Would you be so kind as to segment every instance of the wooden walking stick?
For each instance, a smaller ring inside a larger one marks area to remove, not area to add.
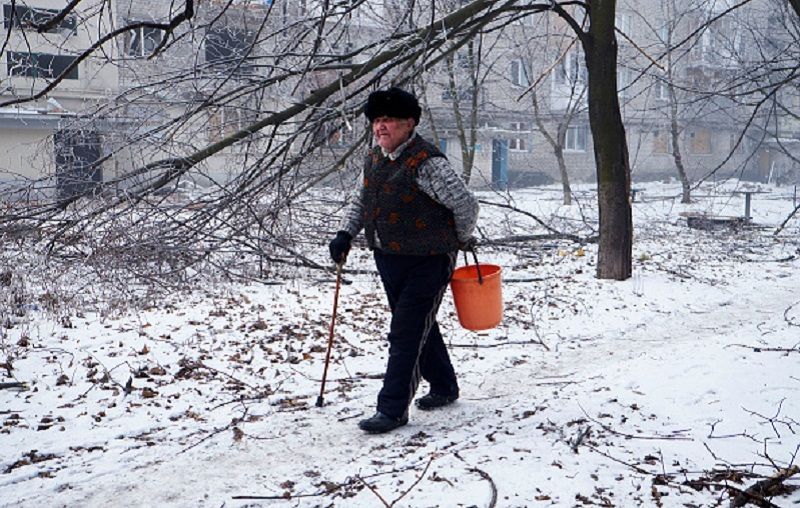
[[[320,393],[316,401],[316,407],[322,407],[324,404],[324,393],[326,380],[333,342],[335,321],[336,321],[338,303],[339,291],[341,282],[342,262],[336,264],[336,282],[332,315],[329,332],[329,337],[323,375],[321,383]]]

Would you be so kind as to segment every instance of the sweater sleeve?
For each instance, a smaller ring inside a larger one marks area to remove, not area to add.
[[[471,236],[476,226],[479,209],[479,205],[477,199],[454,169],[449,161],[443,157],[434,157],[426,160],[419,168],[417,175],[417,184],[421,190],[435,201],[452,211],[454,217],[457,235],[460,242],[466,242]]]

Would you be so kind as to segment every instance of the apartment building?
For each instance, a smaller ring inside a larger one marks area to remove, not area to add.
[[[120,41],[119,75],[120,89],[115,108],[118,121],[115,142],[119,153],[116,164],[120,173],[161,158],[189,155],[244,129],[263,116],[290,106],[293,98],[300,96],[314,86],[310,79],[300,84],[296,81],[275,79],[283,67],[292,65],[292,56],[282,54],[279,48],[290,43],[296,30],[293,26],[304,16],[303,5],[247,0],[209,0],[197,4],[191,24],[183,24],[167,37],[161,29],[145,27],[129,32]],[[274,145],[285,129],[257,133],[201,161],[187,177],[195,184],[206,185],[213,183],[223,185],[242,172],[258,157],[253,155]],[[126,0],[118,3],[118,25],[128,26],[140,23],[167,23],[180,12],[184,4],[149,0]]]
[[[108,128],[102,119],[93,117],[98,105],[117,92],[118,76],[115,67],[105,63],[116,54],[113,45],[104,46],[102,54],[79,60],[80,56],[95,40],[93,30],[107,31],[107,20],[92,2],[84,2],[62,19],[54,20],[64,6],[64,2],[57,0],[40,0],[21,2],[1,1],[5,46],[0,67],[0,186],[18,188],[20,198],[32,190],[49,195],[55,193],[68,194],[102,179],[105,167],[97,162],[103,158],[103,137]],[[53,81],[61,79],[60,83],[52,91],[46,91]]]
[[[268,18],[269,2],[209,0],[198,4],[191,23],[183,23],[170,33],[149,24],[167,24],[183,10],[183,4],[156,0],[130,0],[115,2],[85,0],[59,22],[41,32],[40,26],[52,19],[66,6],[61,0],[33,0],[25,2],[1,0],[4,32],[10,34],[3,52],[0,76],[0,103],[11,103],[0,108],[0,190],[18,189],[19,199],[31,197],[28,191],[35,187],[39,197],[65,196],[92,188],[97,182],[118,179],[120,188],[145,183],[154,175],[133,171],[155,160],[187,156],[247,126],[260,115],[291,103],[288,82],[269,88],[261,87],[258,81],[269,78],[269,69],[274,68],[274,55],[263,52],[264,43],[291,36],[290,31],[280,32],[274,25],[302,15],[284,7]],[[255,136],[201,162],[192,176],[198,180],[223,182],[242,170],[244,162],[264,136]],[[142,25],[117,37],[85,59],[80,57],[101,35],[132,24]],[[10,102],[38,95],[42,97],[14,104]]]
[[[619,48],[618,93],[628,140],[633,180],[677,178],[674,138],[690,181],[696,181],[713,173],[716,178],[742,177],[767,181],[771,166],[783,168],[783,174],[797,170],[797,164],[769,145],[782,142],[784,146],[800,142],[799,134],[788,127],[767,135],[748,125],[752,108],[744,97],[750,84],[742,81],[743,72],[757,56],[753,39],[774,32],[753,29],[765,15],[766,3],[740,10],[695,32],[729,5],[723,2],[627,0],[619,3],[616,23]],[[481,41],[486,53],[467,58],[462,50],[454,59],[456,89],[449,85],[448,73],[441,70],[427,99],[437,118],[440,143],[453,161],[461,161],[462,149],[452,104],[459,99],[461,118],[469,118],[473,93],[478,97],[475,152],[474,184],[501,187],[559,180],[559,157],[563,160],[571,181],[594,181],[594,158],[587,106],[587,76],[582,48],[568,28],[550,12],[517,20]],[[469,59],[481,59],[482,76],[472,76]],[[776,120],[781,125],[796,117],[786,113]],[[548,137],[561,145],[557,152]],[[791,105],[797,96],[786,100]]]
[[[59,86],[35,101],[0,107],[0,181],[23,180],[50,174],[49,186],[69,192],[71,173],[88,182],[120,175],[159,158],[186,156],[222,140],[268,114],[285,109],[314,90],[335,81],[348,65],[362,61],[380,49],[392,31],[410,29],[431,17],[421,1],[410,16],[407,1],[371,0],[329,20],[322,37],[318,37],[314,19],[322,12],[317,1],[209,0],[198,4],[191,24],[182,24],[170,35],[156,27],[140,26],[68,71]],[[767,135],[745,127],[751,108],[730,91],[746,88],[737,78],[748,63],[750,45],[743,34],[760,31],[738,29],[743,23],[752,28],[763,17],[764,1],[694,35],[671,53],[666,52],[715,15],[723,2],[628,0],[619,3],[617,21],[619,48],[618,88],[634,179],[676,178],[674,138],[691,179],[696,180],[719,167],[718,174],[765,179],[771,173],[790,174],[797,165],[780,150],[799,142],[800,130],[790,114],[775,119],[782,128]],[[582,50],[568,27],[551,12],[513,19],[454,53],[452,60],[408,82],[427,107],[420,130],[437,143],[458,168],[465,156],[473,158],[470,184],[477,187],[527,185],[561,180],[561,166],[573,181],[594,181],[595,165],[587,108],[587,76]],[[4,102],[40,92],[101,34],[110,31],[110,24],[166,23],[183,9],[182,4],[157,0],[128,0],[113,3],[113,16],[100,17],[90,2],[42,34],[35,28],[64,6],[57,0],[17,2],[2,1],[4,26],[12,32],[2,60],[0,99]],[[330,127],[310,129],[299,120],[259,132],[201,162],[191,176],[199,181],[224,183],[252,165],[280,165],[282,159],[259,156],[289,139],[292,147],[280,156],[287,158],[325,142],[314,157],[306,157],[300,173],[310,176],[326,171],[362,136],[364,126],[352,103],[340,111],[311,110],[310,115],[330,117]],[[360,52],[320,71],[316,64],[361,48]],[[785,104],[794,109],[800,104],[796,93],[787,93]],[[461,4],[436,6],[440,14]],[[308,70],[284,80],[281,73]]]

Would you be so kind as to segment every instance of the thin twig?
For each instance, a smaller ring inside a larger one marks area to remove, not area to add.
[[[391,508],[391,504],[389,504],[377,490],[377,489],[368,483],[359,475],[355,477],[362,482],[373,494],[375,494],[385,507]]]
[[[393,506],[410,492],[424,477],[431,464],[436,457],[436,455],[432,454],[428,462],[422,472],[413,484],[405,491],[398,497],[392,501],[391,506]]]
[[[674,440],[693,441],[693,438],[684,436],[672,435],[656,435],[652,436],[648,435],[635,435],[617,431],[590,416],[584,408],[578,403],[579,407],[587,419],[595,423],[608,432],[625,437],[629,439],[658,440]],[[676,431],[672,431],[676,434],[681,432],[685,432],[685,430],[680,430]]]
[[[484,479],[488,481],[490,485],[492,496],[488,508],[493,508],[496,506],[498,494],[497,486],[492,478],[488,473],[481,469],[474,466],[468,468],[468,472],[473,472],[478,474]],[[454,452],[454,456],[467,465],[467,461],[457,452]]]
[[[489,344],[476,344],[454,343],[450,344],[450,347],[467,348],[473,349],[482,348],[492,348],[505,346],[510,345],[526,345],[537,344],[542,345],[545,349],[550,350],[543,342],[530,340],[531,341],[511,341]]]
[[[731,344],[725,347],[739,347],[753,350],[755,352],[791,352],[800,353],[800,349],[796,348],[787,348],[769,347],[765,347],[753,346],[742,344]]]
[[[288,500],[298,498],[319,497],[331,493],[331,490],[327,490],[322,492],[305,494],[292,494],[287,497],[285,494],[281,495],[259,496],[249,495],[244,495],[232,496],[232,499],[239,500]],[[337,489],[342,487],[338,486]]]
[[[470,472],[478,473],[481,477],[489,482],[491,490],[491,499],[488,508],[493,508],[497,505],[498,492],[497,487],[493,479],[488,473],[483,470],[476,467],[473,467],[469,469]]]
[[[26,390],[27,388],[27,384],[23,382],[2,382],[4,383],[0,383],[0,389],[19,389]]]

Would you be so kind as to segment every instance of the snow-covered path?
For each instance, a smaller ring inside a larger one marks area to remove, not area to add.
[[[506,506],[727,506],[730,496],[716,484],[744,489],[773,469],[769,461],[789,465],[800,444],[800,292],[800,260],[783,255],[796,247],[776,244],[756,262],[743,262],[718,238],[698,233],[681,245],[643,230],[639,243],[634,277],[626,282],[598,281],[590,274],[594,246],[584,256],[553,249],[533,265],[496,254],[512,278],[537,280],[505,284],[506,319],[501,328],[477,334],[459,329],[449,298],[439,316],[461,381],[462,397],[455,405],[432,413],[412,409],[409,425],[387,435],[365,435],[356,428],[357,419],[371,413],[384,364],[385,304],[375,277],[358,275],[343,289],[336,348],[324,408],[314,407],[327,336],[331,283],[299,280],[285,286],[235,287],[212,295],[201,293],[120,318],[72,317],[71,328],[45,318],[10,330],[11,344],[27,335],[31,343],[14,363],[15,373],[33,385],[29,392],[1,391],[3,431],[0,435],[0,506],[385,506]],[[784,507],[800,502],[798,491],[772,500]],[[139,372],[128,395],[121,389],[131,372]],[[369,257],[362,255],[353,262],[369,267]]]

